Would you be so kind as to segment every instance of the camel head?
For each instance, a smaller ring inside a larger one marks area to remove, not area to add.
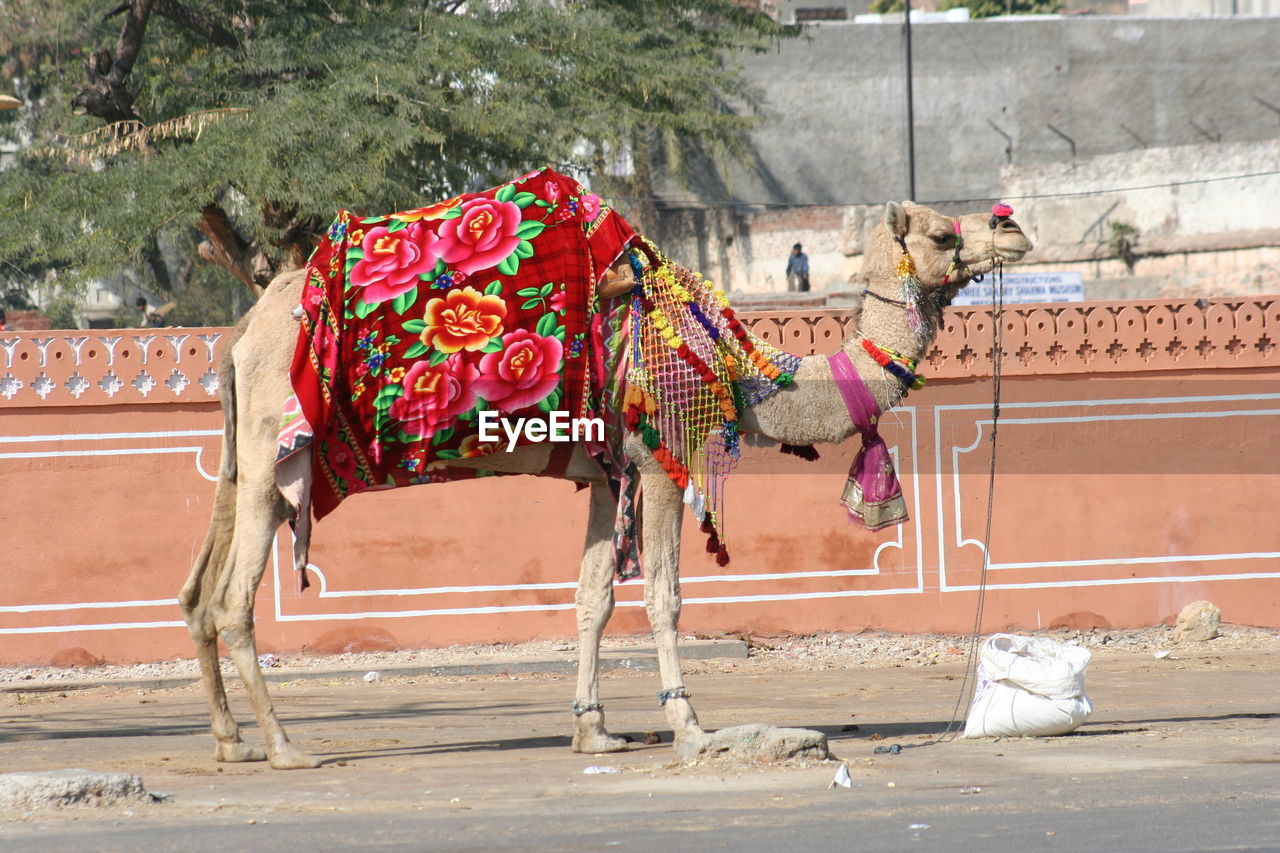
[[[882,226],[873,238],[870,265],[888,264],[890,269],[897,265],[904,243],[916,267],[921,293],[940,306],[948,305],[956,294],[975,277],[991,271],[998,262],[1016,262],[1032,249],[1032,244],[1012,218],[985,213],[974,213],[951,218],[928,207],[910,202],[886,204]],[[957,271],[947,278],[948,270],[956,259],[957,223],[962,240]]]

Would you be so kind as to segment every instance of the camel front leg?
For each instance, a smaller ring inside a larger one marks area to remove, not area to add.
[[[573,751],[583,753],[598,753],[624,751],[628,748],[626,739],[609,735],[604,724],[603,706],[599,697],[599,656],[601,637],[614,608],[613,577],[615,569],[615,556],[612,540],[613,524],[617,506],[607,485],[594,483],[591,487],[589,520],[580,577],[575,599],[579,642],[579,661],[576,697],[572,707],[575,718],[575,732],[572,744]]]
[[[677,627],[681,606],[679,574],[680,529],[684,507],[679,490],[654,463],[644,470],[642,482],[643,497],[642,542],[645,571],[645,603],[655,640],[663,689],[658,697],[673,731],[677,746],[685,739],[702,737],[703,733],[685,689],[678,649]]]

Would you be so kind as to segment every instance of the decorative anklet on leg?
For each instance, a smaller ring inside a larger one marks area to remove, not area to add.
[[[597,703],[582,704],[575,700],[571,705],[571,709],[574,716],[578,717],[594,711],[603,711],[603,704],[596,702]]]
[[[657,695],[659,707],[664,707],[668,700],[679,698],[689,699],[689,694],[684,686],[680,686],[672,689],[660,691]]]

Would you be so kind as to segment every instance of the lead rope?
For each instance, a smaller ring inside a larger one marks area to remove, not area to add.
[[[953,712],[945,730],[936,738],[920,745],[929,746],[953,740],[959,733],[956,727],[962,707],[968,708],[977,685],[976,675],[978,651],[990,559],[990,545],[993,510],[996,461],[996,439],[1000,408],[1003,349],[1003,264],[994,251],[994,238],[998,217],[992,216],[992,251],[995,263],[991,311],[992,329],[992,391],[993,395],[987,508],[983,543],[983,557],[974,622],[969,639],[964,674]]]

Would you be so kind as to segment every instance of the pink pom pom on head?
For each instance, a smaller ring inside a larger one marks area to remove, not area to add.
[[[995,204],[992,209],[992,214],[997,217],[1011,217],[1014,211],[1012,207],[1006,204]]]

